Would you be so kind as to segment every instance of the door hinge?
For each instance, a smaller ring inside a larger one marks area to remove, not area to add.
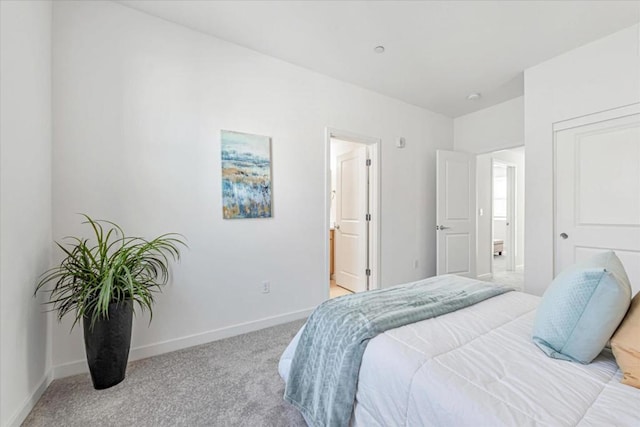
[[[371,276],[371,270],[367,268],[365,271],[366,276]]]
[[[365,220],[367,221],[371,221],[371,214],[366,214],[365,216]]]
[[[372,162],[371,159],[366,159],[366,166],[371,166]]]

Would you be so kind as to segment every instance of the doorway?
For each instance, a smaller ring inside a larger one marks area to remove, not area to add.
[[[379,140],[352,134],[344,131],[327,130],[327,163],[328,167],[327,194],[328,207],[327,226],[329,234],[328,263],[329,298],[377,288],[379,275],[378,269],[379,203]]]
[[[503,284],[520,290],[524,289],[524,169],[525,147],[521,146],[477,155],[469,153],[443,150],[437,150],[436,170],[437,180],[436,190],[437,274],[455,274]],[[494,166],[503,170],[495,172],[501,176],[504,187],[494,186]]]
[[[479,279],[504,284],[522,290],[524,285],[524,164],[525,153],[524,147],[518,147],[513,149],[503,150],[477,155],[478,244],[477,261]]]
[[[515,271],[515,233],[513,232],[516,225],[514,216],[516,208],[515,205],[515,176],[516,166],[494,159],[492,161],[492,223],[491,221],[493,250],[492,259],[492,272],[494,275]]]

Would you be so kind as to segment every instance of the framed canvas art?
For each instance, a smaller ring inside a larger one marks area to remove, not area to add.
[[[221,130],[221,139],[223,219],[260,218],[268,218],[272,216],[271,150],[271,137]]]

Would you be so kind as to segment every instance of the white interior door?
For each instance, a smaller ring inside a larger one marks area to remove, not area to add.
[[[556,191],[555,259],[555,275],[571,264],[605,250],[614,250],[624,265],[635,291],[640,291],[640,108],[636,108],[629,114],[622,117],[604,119],[597,116],[585,123],[555,131],[556,169],[555,183]]]
[[[506,258],[506,267],[507,271],[515,271],[515,255],[516,241],[515,237],[516,221],[516,167],[507,165],[506,170],[506,184],[507,182],[506,207],[505,237],[504,241]]]
[[[476,278],[476,216],[475,155],[467,153],[437,150],[437,225],[437,275],[454,274]]]
[[[364,146],[337,157],[336,168],[336,221],[334,237],[335,241],[335,276],[336,284],[354,292],[367,291],[367,248],[368,240],[366,215],[368,211],[367,206],[368,185],[367,181],[366,160],[368,155]]]

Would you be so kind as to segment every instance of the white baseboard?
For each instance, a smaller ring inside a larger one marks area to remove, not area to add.
[[[6,425],[9,427],[19,427],[29,414],[44,392],[53,380],[52,372],[51,370],[44,375],[35,391],[23,401],[19,408],[9,420]]]
[[[487,274],[478,275],[477,278],[479,280],[491,279],[493,277],[492,273],[485,273]]]
[[[131,349],[129,357],[129,362],[146,358],[194,346],[208,343],[214,341],[258,330],[307,317],[311,314],[314,308],[310,308],[297,311],[269,317],[200,333],[152,344],[146,345]],[[86,359],[76,361],[58,365],[53,368],[53,378],[56,379],[84,373],[88,373],[88,367]]]

